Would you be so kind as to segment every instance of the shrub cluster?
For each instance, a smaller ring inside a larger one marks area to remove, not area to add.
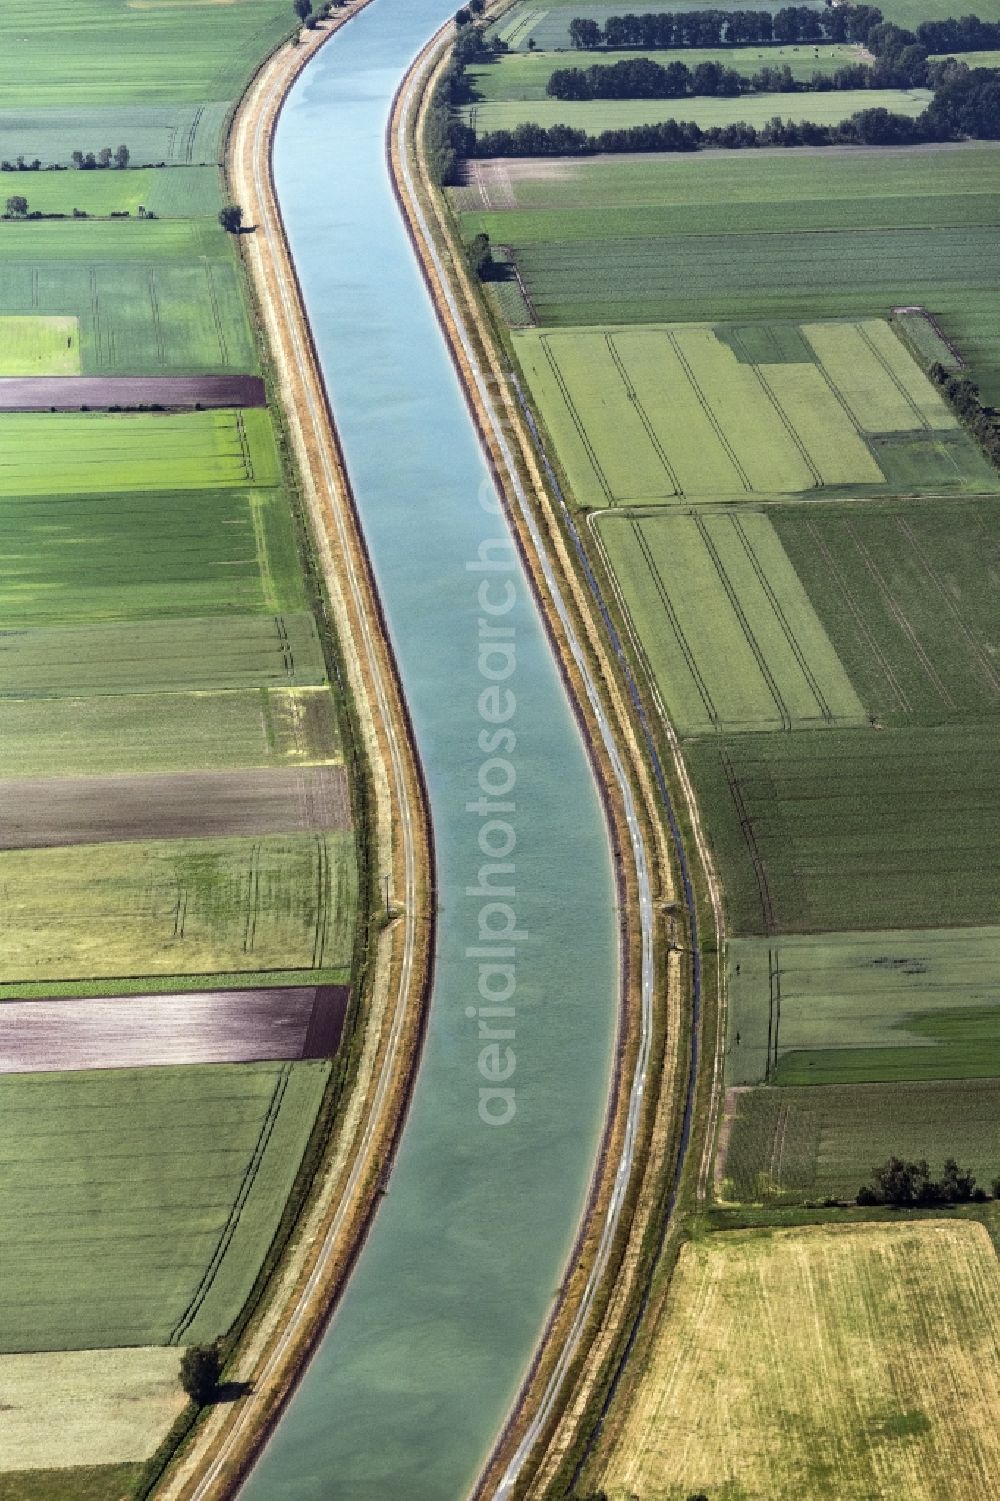
[[[957,374],[936,361],[929,369],[930,378],[953,408],[959,419],[975,439],[993,464],[1000,468],[1000,420],[996,411],[984,404],[976,383],[967,374]]]
[[[908,1161],[892,1155],[882,1166],[874,1171],[871,1182],[859,1190],[856,1203],[867,1206],[886,1205],[897,1207],[925,1207],[974,1201],[983,1202],[988,1197],[985,1190],[977,1187],[975,1178],[971,1173],[960,1170],[954,1158],[946,1159],[941,1179],[932,1179],[927,1159]]]

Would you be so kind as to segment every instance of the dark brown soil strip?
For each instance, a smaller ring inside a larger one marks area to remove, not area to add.
[[[346,986],[311,986],[123,997],[13,1001],[0,1005],[0,1074],[206,1063],[295,1060],[331,1056],[338,1045],[350,992]]]
[[[334,1056],[339,1046],[351,988],[344,986],[323,985],[315,988],[313,1006],[301,1053],[301,1058],[322,1058]]]
[[[37,848],[109,842],[133,842],[158,839],[209,838],[276,833],[306,833],[349,828],[351,815],[346,771],[340,765],[227,772],[209,772],[15,780],[0,779],[0,849]]]
[[[35,411],[154,407],[173,409],[248,407],[266,407],[265,383],[259,377],[244,375],[153,377],[82,376],[0,377],[0,411]]]

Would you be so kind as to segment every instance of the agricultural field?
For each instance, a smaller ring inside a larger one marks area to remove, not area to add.
[[[605,130],[652,124],[672,119],[695,122],[704,129],[743,121],[760,128],[778,115],[785,121],[836,124],[863,109],[882,108],[914,118],[923,112],[933,95],[926,89],[890,90],[867,89],[798,94],[755,94],[732,98],[698,96],[684,99],[563,101],[555,99],[503,100],[465,105],[457,112],[480,136],[495,130],[511,130],[525,122],[547,127],[559,124],[597,134]]]
[[[30,1470],[120,1463],[144,1459],[153,1453],[181,1412],[186,1400],[179,1381],[180,1352],[175,1348],[139,1347],[0,1356],[0,1404],[4,1413],[3,1468]],[[4,1475],[4,1496],[9,1496]]]
[[[165,839],[202,839],[282,833],[313,833],[350,827],[350,801],[344,768],[327,766],[235,771],[203,771],[157,775],[99,776],[0,780],[0,849],[28,849]]]
[[[939,148],[745,151],[558,161],[475,162],[471,185],[453,191],[466,237],[485,230],[495,244],[511,246],[537,321],[545,325],[686,321],[817,320],[833,317],[885,317],[894,306],[927,306],[960,349],[987,400],[1000,401],[1000,199],[997,187],[998,148],[990,144]]]
[[[679,61],[692,70],[704,62],[718,62],[743,74],[752,74],[764,67],[789,68],[796,79],[810,78],[816,72],[831,73],[846,65],[871,61],[861,47],[845,45],[802,45],[625,51],[603,50],[590,51],[573,49],[571,56],[534,51],[514,52],[501,55],[494,60],[467,66],[465,72],[477,102],[498,102],[508,100],[543,100],[547,98],[546,84],[556,68],[606,66],[643,56],[665,66]],[[674,100],[678,108],[688,101]]]
[[[589,0],[549,0],[544,6],[523,0],[503,15],[490,30],[506,42],[512,51],[526,51],[533,47],[542,50],[573,50],[568,25],[574,17],[591,19],[603,26],[610,16],[621,16],[637,12],[637,5],[623,0],[600,3]],[[786,0],[738,0],[721,0],[684,0],[684,10],[695,10],[706,4],[712,9],[779,10]],[[812,8],[820,8],[818,1],[805,0]]]
[[[232,489],[33,497],[10,496],[0,501],[0,616],[5,628],[155,618],[305,609],[305,597],[287,502],[282,491]]]
[[[600,536],[670,718],[683,734],[867,724],[866,712],[812,607],[767,516],[756,510],[742,509],[727,514],[711,513],[649,519],[601,517]]]
[[[747,734],[689,741],[685,750],[724,883],[732,936],[986,925],[995,921],[1000,884],[995,858],[995,789],[1000,770],[1000,745],[977,723],[926,728],[847,730],[761,735]]]
[[[137,215],[140,206],[162,218],[196,219],[214,216],[223,202],[221,175],[215,166],[164,168],[50,171],[0,171],[0,198],[4,203],[11,194],[27,197],[30,212],[71,216],[75,208],[95,217],[106,217],[114,213]]]
[[[595,508],[801,495],[820,490],[854,496],[901,491],[992,490],[993,474],[907,350],[884,321],[871,319],[832,324],[660,325],[517,333],[513,341],[530,390],[553,437],[577,505]]]
[[[138,374],[255,371],[257,361],[233,250],[220,228],[202,220],[163,219],[139,221],[130,219],[0,224],[0,314],[74,316],[79,323],[82,373]]]
[[[0,27],[0,95],[6,108],[53,106],[64,109],[74,106],[140,105],[234,99],[262,56],[292,30],[287,6],[275,0],[236,0],[228,5],[212,0],[163,0],[156,5],[133,0],[55,0],[46,10],[45,25],[39,27],[37,9],[27,0],[5,0]]]
[[[132,975],[237,973],[305,969],[337,969],[346,981],[352,955],[357,896],[353,843],[350,834],[327,832],[319,835],[291,834],[101,844],[0,852],[0,903],[6,940],[0,958],[0,983]]]
[[[628,1411],[586,1478],[616,1501],[639,1495],[680,1501],[696,1492],[751,1501],[869,1501],[872,1496],[904,1495],[914,1501],[944,1501],[981,1492],[983,1476],[1000,1474],[1000,1446],[994,1418],[1000,1398],[1000,1267],[986,1229],[977,1223],[931,1220],[910,1224],[717,1233],[684,1245],[645,1370]]]
[[[0,1073],[15,1074],[189,1064],[215,1064],[331,1057],[337,1050],[350,994],[348,986],[316,985],[102,997],[4,999],[0,1009]]]
[[[97,152],[104,147],[129,146],[132,167],[217,165],[221,162],[223,130],[231,107],[227,100],[208,103],[144,105],[0,108],[0,160],[15,163],[20,156],[30,163],[39,159],[43,166],[71,167],[73,150]]]
[[[778,537],[867,709],[885,723],[936,721],[960,715],[995,713],[1000,705],[1000,636],[995,591],[1000,569],[1000,512],[996,500],[955,500],[908,501],[846,508],[836,505],[792,506],[771,512]]]
[[[7,1210],[0,1231],[5,1276],[0,1291],[0,1344],[4,1352],[91,1350],[116,1345],[185,1345],[212,1340],[227,1331],[241,1310],[275,1231],[313,1125],[329,1072],[326,1062],[106,1070],[9,1076],[3,1079],[3,1128],[0,1134],[0,1185]]]
[[[34,315],[8,316],[0,315],[0,376],[77,375],[80,371],[80,345],[79,320],[75,317]]]
[[[99,489],[111,494],[147,490],[214,490],[221,486],[277,486],[281,479],[271,417],[264,409],[221,410],[180,414],[142,413],[119,414],[35,413],[3,414],[5,447],[0,456],[0,498],[40,495],[88,495]]]
[[[796,1085],[1000,1076],[1000,929],[991,927],[854,932],[732,940],[728,950],[726,1083],[740,1086],[765,1082]]]
[[[754,1088],[732,1092],[726,1104],[732,1115],[728,1144],[720,1170],[720,1195],[724,1200],[768,1204],[832,1198],[854,1198],[862,1184],[868,1182],[875,1167],[895,1154],[910,1160],[927,1159],[934,1174],[940,1174],[945,1157],[954,1157],[987,1191],[1000,1172],[1000,1081],[995,1079],[916,1083],[827,1085],[802,1088]]]
[[[0,692],[0,774],[6,777],[95,775],[128,772],[183,772],[212,767],[238,769],[266,766],[326,764],[343,758],[332,695],[324,684],[300,688],[267,687],[102,693],[99,686],[92,697],[79,697],[71,686],[65,697],[17,697]]]

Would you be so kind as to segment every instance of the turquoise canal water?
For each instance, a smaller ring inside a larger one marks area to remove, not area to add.
[[[440,902],[437,961],[429,1032],[411,1111],[385,1200],[344,1300],[291,1405],[243,1492],[251,1501],[461,1501],[471,1487],[519,1385],[560,1282],[584,1203],[607,1103],[616,1011],[617,941],[611,861],[597,790],[541,623],[500,514],[471,421],[389,187],[384,136],[392,96],[410,60],[455,6],[436,0],[376,0],[311,62],[283,111],[275,147],[278,190],[426,770],[436,841]],[[488,859],[511,867],[480,888],[480,868]],[[482,1018],[483,993],[515,1014]]]

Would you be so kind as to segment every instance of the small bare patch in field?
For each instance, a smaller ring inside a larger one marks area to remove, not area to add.
[[[116,1464],[143,1460],[153,1453],[187,1402],[178,1380],[181,1352],[178,1348],[123,1348],[0,1356],[1,1470],[19,1471]]]
[[[350,990],[339,985],[122,997],[16,1001],[0,1005],[0,1074],[67,1071],[181,1064],[294,1060],[332,1056],[338,1047]]]
[[[978,1222],[938,1221],[719,1233],[683,1247],[653,1351],[599,1480],[613,1500],[678,1501],[696,1492],[751,1501],[868,1501],[904,1496],[909,1501],[946,1501],[996,1493],[1000,1479],[1000,1439],[995,1418],[1000,1406],[1000,1266],[986,1229]]]
[[[301,833],[350,828],[350,804],[346,773],[342,767],[322,766],[240,771],[40,779],[0,780],[0,849],[23,849],[169,838],[205,838],[274,833]]]

